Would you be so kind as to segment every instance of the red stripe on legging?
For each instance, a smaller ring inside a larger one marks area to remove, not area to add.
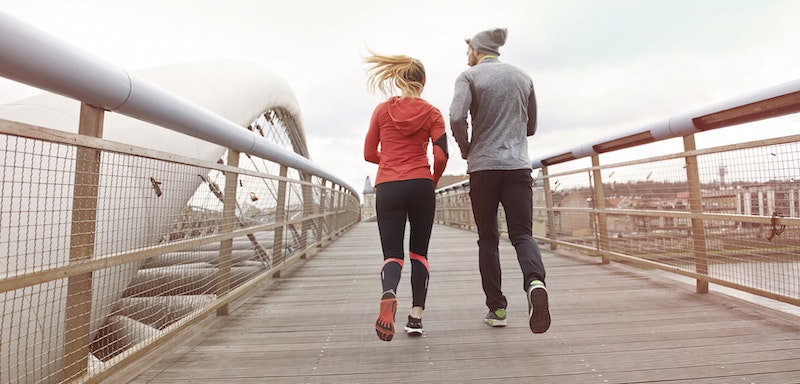
[[[426,270],[430,271],[430,270],[427,258],[423,256],[416,254],[412,252],[409,252],[409,258],[412,260],[416,260],[420,262],[425,266]]]
[[[388,258],[386,259],[385,259],[382,265],[382,268],[387,264],[391,262],[395,262],[399,264],[402,269],[404,265],[404,260],[396,258]]]

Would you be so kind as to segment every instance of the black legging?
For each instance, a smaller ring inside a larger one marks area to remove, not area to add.
[[[379,183],[376,188],[376,210],[384,260],[381,273],[383,291],[390,290],[397,291],[404,262],[404,249],[403,245],[406,221],[410,224],[409,256],[411,263],[412,306],[425,307],[429,274],[427,255],[435,211],[435,197],[433,180],[428,179],[415,179],[410,180]]]

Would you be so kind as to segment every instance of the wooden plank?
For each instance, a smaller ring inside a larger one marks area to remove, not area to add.
[[[279,382],[284,383],[467,382],[606,383],[665,382],[688,383],[766,382],[800,382],[800,320],[792,316],[777,316],[775,312],[715,293],[699,295],[692,292],[694,288],[618,264],[599,264],[598,260],[545,251],[553,324],[547,334],[533,335],[528,328],[522,278],[510,243],[501,242],[505,292],[509,301],[509,327],[492,329],[481,322],[486,310],[478,276],[476,234],[443,226],[435,226],[430,251],[431,277],[427,307],[423,318],[426,334],[418,338],[399,334],[390,343],[379,341],[373,328],[381,289],[378,273],[382,260],[376,223],[361,223],[315,256],[286,271],[227,317],[195,332],[191,347],[177,345],[129,383]],[[398,326],[402,327],[410,306],[409,268],[405,269],[398,292]]]

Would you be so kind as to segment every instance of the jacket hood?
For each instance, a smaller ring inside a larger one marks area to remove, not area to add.
[[[404,98],[394,97],[387,102],[388,113],[395,126],[403,135],[408,136],[413,134],[422,128],[428,120],[430,113],[436,109],[422,98]]]

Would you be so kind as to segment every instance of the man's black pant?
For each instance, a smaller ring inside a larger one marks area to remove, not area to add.
[[[483,287],[486,297],[486,304],[490,311],[507,307],[507,301],[501,289],[501,270],[499,256],[499,231],[497,217],[499,203],[503,206],[508,227],[509,237],[516,251],[517,257],[523,276],[523,289],[527,289],[532,280],[545,281],[545,270],[538,245],[532,236],[532,178],[530,169],[498,170],[479,171],[470,173],[470,195],[473,213],[478,230],[479,264]]]

